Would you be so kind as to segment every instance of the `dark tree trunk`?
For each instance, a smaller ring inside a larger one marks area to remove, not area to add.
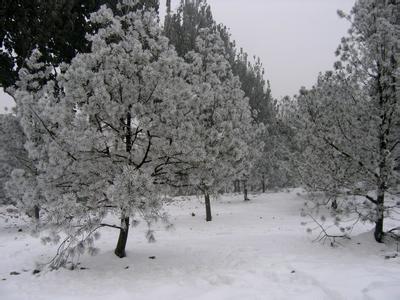
[[[380,189],[378,192],[377,202],[376,207],[376,216],[375,227],[374,236],[376,241],[380,243],[383,243],[383,238],[384,234],[383,230],[384,212],[384,191]]]
[[[237,193],[240,193],[241,191],[240,184],[240,180],[236,180]]]
[[[266,189],[265,179],[265,175],[263,173],[262,178],[262,192],[265,193]]]
[[[208,193],[205,193],[205,200],[206,216],[206,220],[207,222],[212,221],[211,208],[210,197]]]
[[[248,194],[247,187],[245,187],[244,190],[244,201],[250,201],[249,197],[248,199]]]
[[[122,258],[126,256],[126,252],[125,250],[128,236],[129,228],[129,221],[130,223],[129,217],[126,217],[122,212],[121,221],[121,227],[118,240],[117,245],[114,252],[116,256]],[[132,134],[131,125],[132,119],[130,111],[131,108],[130,105],[127,113],[126,116],[126,130],[125,134],[126,152],[130,154],[132,147]],[[129,164],[131,164],[131,161],[129,161]]]
[[[238,183],[238,182],[235,178],[234,183],[234,193],[238,193],[239,192]]]
[[[37,220],[39,220],[40,216],[40,209],[38,205],[35,205],[34,208],[34,218]]]
[[[130,223],[129,217],[125,218],[122,218],[121,221],[121,227],[119,236],[116,248],[114,252],[116,256],[122,258],[126,256],[126,249],[125,251],[128,236],[129,226],[129,221]]]
[[[388,156],[393,149],[389,145],[389,138],[391,131],[393,131],[397,123],[392,122],[392,115],[395,110],[393,107],[393,103],[397,103],[396,96],[396,78],[393,71],[397,69],[397,61],[392,54],[388,60],[386,45],[382,44],[380,48],[380,55],[382,59],[382,62],[391,62],[390,67],[388,64],[379,62],[377,64],[378,70],[376,80],[377,86],[377,90],[379,97],[379,107],[381,111],[380,120],[381,118],[381,123],[379,126],[379,153],[380,157],[379,170],[379,177],[377,193],[376,208],[376,215],[374,237],[377,242],[382,243],[384,236],[383,228],[384,216],[384,201],[387,184],[389,180],[389,175],[390,165],[388,165]],[[389,83],[386,79],[382,80],[384,77],[393,79]]]
[[[332,200],[331,206],[335,211],[338,207],[337,201],[335,198],[334,200]]]
[[[244,201],[249,201],[250,199],[248,197],[247,182],[245,179],[243,182],[244,199]]]

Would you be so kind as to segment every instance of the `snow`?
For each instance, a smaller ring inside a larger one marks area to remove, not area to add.
[[[173,230],[165,231],[161,223],[155,227],[157,243],[148,244],[145,236],[146,226],[141,224],[130,231],[126,258],[120,259],[113,254],[118,232],[106,227],[96,245],[101,249],[97,256],[81,256],[81,267],[87,269],[48,271],[33,275],[34,263],[49,260],[55,252],[55,246],[45,246],[28,234],[29,230],[20,218],[5,222],[5,218],[0,216],[0,298],[9,300],[22,299],[185,299],[400,299],[400,257],[385,259],[387,253],[396,253],[398,244],[385,245],[376,243],[368,225],[358,226],[354,232],[351,240],[342,242],[342,246],[334,248],[313,241],[315,234],[307,234],[304,226],[299,225],[304,219],[299,215],[305,198],[297,191],[250,195],[251,202],[244,202],[241,195],[226,195],[212,202],[213,222],[204,221],[204,209],[202,200],[195,197],[174,199],[166,207],[174,226]],[[18,275],[9,275],[13,271],[21,273]]]

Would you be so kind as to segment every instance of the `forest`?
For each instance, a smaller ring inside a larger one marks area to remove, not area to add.
[[[311,88],[301,87],[296,95],[276,98],[261,59],[236,44],[227,24],[218,23],[207,0],[183,0],[175,7],[167,0],[111,0],[7,1],[0,2],[0,87],[15,101],[15,107],[0,116],[0,248],[5,250],[5,260],[0,267],[0,294],[12,299],[50,299],[59,293],[63,299],[260,299],[399,299],[400,183],[400,0],[357,0],[350,12],[338,10],[337,14],[351,28],[338,44],[335,63],[330,70],[322,70]],[[349,277],[370,276],[362,287],[353,279],[341,278],[338,261],[349,268]],[[370,265],[370,273],[359,268],[363,265]],[[97,276],[103,286],[96,292]],[[61,294],[63,281],[69,286]],[[17,284],[27,286],[18,292]]]

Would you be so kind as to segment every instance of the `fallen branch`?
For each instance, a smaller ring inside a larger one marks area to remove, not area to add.
[[[328,240],[330,241],[330,245],[333,247],[337,244],[341,245],[336,239],[340,238],[341,239],[346,239],[350,240],[350,238],[349,236],[345,234],[341,235],[335,235],[329,234],[323,226],[310,214],[307,215],[317,224],[317,225],[320,229],[321,230],[319,234],[313,241],[314,243],[315,241],[322,242],[324,245],[327,239]]]

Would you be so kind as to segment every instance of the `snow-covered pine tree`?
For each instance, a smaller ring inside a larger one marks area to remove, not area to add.
[[[6,183],[11,179],[11,172],[15,169],[24,169],[27,171],[33,171],[31,161],[29,160],[27,152],[24,147],[26,139],[23,131],[15,115],[11,113],[6,114],[0,114],[0,204],[18,204],[13,197],[9,197],[6,192]],[[30,212],[30,209],[26,210]]]
[[[254,57],[254,62],[250,61],[247,53],[242,49],[234,56],[231,63],[233,69],[233,73],[239,77],[242,89],[249,100],[249,104],[252,110],[252,117],[257,123],[266,125],[266,129],[260,137],[264,143],[264,147],[261,152],[258,161],[249,172],[249,182],[258,189],[261,181],[261,189],[265,192],[266,184],[266,180],[270,188],[277,182],[282,181],[280,175],[277,170],[269,167],[280,162],[273,159],[273,154],[277,146],[277,141],[279,138],[276,133],[277,129],[277,121],[276,117],[277,111],[276,104],[272,97],[269,82],[265,82],[264,75],[265,71],[259,58]],[[229,42],[230,38],[225,28],[218,29],[224,33],[225,48],[229,49]],[[246,184],[245,180],[238,180],[241,181]]]
[[[205,195],[206,215],[206,220],[211,222],[211,214],[210,195],[214,195],[230,180],[248,170],[263,142],[256,141],[256,137],[262,128],[253,122],[248,101],[241,89],[239,79],[233,75],[230,65],[227,59],[223,42],[219,34],[207,29],[202,29],[199,34],[196,45],[195,51],[189,52],[186,57],[192,66],[188,78],[193,87],[193,93],[197,96],[192,99],[194,112],[198,117],[197,121],[193,124],[195,133],[193,137],[192,144],[196,150],[191,158],[194,169],[188,173],[190,183],[198,188]]]
[[[341,60],[335,64],[336,72],[321,75],[316,86],[309,91],[303,90],[298,100],[300,128],[299,136],[304,149],[301,176],[310,189],[326,191],[334,199],[339,195],[347,195],[342,202],[333,204],[338,207],[334,212],[339,224],[341,219],[338,214],[352,215],[361,220],[375,223],[374,235],[377,242],[383,242],[384,232],[383,222],[400,208],[394,198],[398,192],[399,174],[396,169],[398,159],[400,112],[399,97],[400,17],[400,2],[396,0],[358,0],[350,15],[340,14],[352,22],[348,37],[343,38],[337,52]],[[341,230],[346,231],[344,225]],[[351,231],[351,226],[346,228]]]
[[[48,94],[56,94],[58,89],[55,80],[55,73],[53,67],[39,61],[41,57],[40,51],[35,50],[25,64],[25,68],[21,69],[19,73],[20,80],[16,83],[16,88],[9,88],[8,91],[13,97],[16,102],[16,123],[13,129],[10,128],[14,134],[20,136],[17,140],[23,144],[14,146],[22,148],[21,153],[23,158],[11,171],[11,176],[5,185],[6,194],[17,207],[23,212],[28,212],[34,210],[36,219],[39,219],[39,211],[42,204],[43,197],[41,196],[40,185],[37,184],[36,180],[40,174],[38,164],[48,160],[48,150],[45,144],[45,133],[52,133],[53,136],[57,126],[46,126],[49,122],[49,118],[45,115],[46,109],[45,110],[46,102],[42,99],[46,99]]]
[[[216,27],[211,11],[211,7],[206,0],[181,0],[179,6],[175,12],[171,12],[171,1],[167,1],[167,14],[164,23],[164,33],[175,47],[178,54],[182,57],[190,51],[194,50],[196,46],[196,40],[199,34],[199,30],[207,28],[211,29]]]
[[[296,186],[296,177],[293,168],[292,158],[293,154],[297,152],[296,143],[293,143],[294,132],[291,126],[291,104],[292,100],[287,96],[273,106],[274,113],[270,114],[270,118],[268,122],[263,136],[264,148],[252,171],[253,182],[258,183],[261,177],[261,184],[262,190],[264,193],[266,189],[287,188]]]
[[[38,95],[34,93],[21,84],[16,96],[22,126],[26,132],[33,121],[40,127],[40,143],[36,144],[29,134],[27,146],[30,157],[34,158],[39,175],[35,178],[40,194],[41,206],[45,211],[39,230],[50,230],[50,235],[44,241],[57,241],[63,239],[56,257],[51,266],[58,267],[86,249],[90,252],[95,252],[93,245],[93,235],[101,227],[111,227],[119,229],[120,233],[115,253],[119,257],[124,257],[128,233],[132,218],[141,217],[149,224],[156,219],[165,217],[161,212],[160,186],[157,181],[167,177],[169,167],[181,163],[179,157],[185,149],[185,145],[180,143],[180,137],[186,136],[184,119],[186,99],[190,99],[190,91],[181,75],[185,73],[185,65],[168,43],[168,39],[162,36],[156,14],[150,11],[133,11],[121,4],[118,15],[104,6],[91,16],[91,21],[101,28],[88,37],[92,45],[91,52],[77,55],[69,66],[64,66],[56,78],[56,83],[50,81]],[[109,214],[118,215],[122,224],[108,224],[103,220]],[[19,188],[23,194],[30,187],[23,184]],[[36,104],[31,101],[35,95],[40,96]],[[148,234],[149,241],[154,239],[151,230]]]
[[[241,86],[249,102],[253,118],[262,128],[263,124],[275,129],[274,123],[275,106],[268,83],[264,81],[264,70],[260,60],[254,58],[256,62],[252,63],[248,59],[248,55],[243,50],[237,51],[235,43],[232,39],[227,27],[222,24],[217,24],[212,15],[211,7],[206,0],[186,0],[181,2],[175,13],[171,9],[171,1],[167,1],[167,14],[165,18],[164,31],[166,35],[177,50],[179,55],[184,56],[190,51],[196,51],[196,40],[202,28],[220,35],[225,49],[225,58],[229,63],[233,74],[239,78]],[[257,184],[261,175],[265,170],[259,172],[259,168],[245,171],[246,175],[238,177],[230,178],[234,181],[235,191],[239,191],[242,184],[246,185],[247,179],[251,176],[252,182],[257,177]],[[263,150],[268,150],[274,148],[270,140],[268,132],[266,130],[261,136],[257,137],[263,140],[265,145],[269,145]],[[270,157],[269,153],[265,153],[264,157]],[[258,165],[263,162],[260,157]]]

